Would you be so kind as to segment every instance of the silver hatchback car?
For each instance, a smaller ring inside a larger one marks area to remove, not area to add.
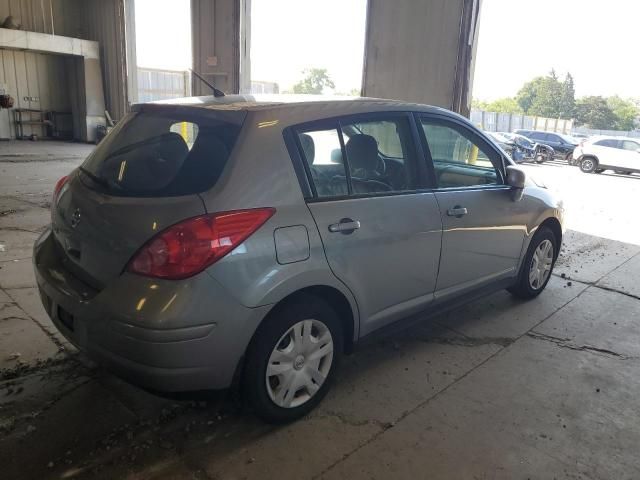
[[[367,336],[397,322],[421,319],[504,287],[520,298],[533,298],[545,288],[558,255],[563,233],[563,207],[548,191],[529,180],[491,140],[462,117],[439,108],[386,100],[272,96],[228,96],[195,98],[136,106],[78,168],[55,185],[51,225],[34,244],[34,266],[43,304],[59,330],[81,350],[120,375],[146,387],[166,391],[221,389],[238,384],[258,415],[270,422],[290,421],[310,411],[325,395],[342,355]]]

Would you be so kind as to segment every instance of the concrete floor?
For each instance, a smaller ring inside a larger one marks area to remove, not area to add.
[[[223,393],[160,397],[126,384],[87,361],[56,332],[39,303],[31,270],[31,244],[49,219],[49,200],[54,181],[72,169],[89,150],[87,146],[37,143],[41,156],[18,155],[32,144],[0,146],[0,460],[3,478],[178,478],[182,479],[321,478],[549,479],[553,478],[626,479],[640,478],[640,384],[637,380],[640,362],[640,223],[619,206],[634,205],[639,197],[640,179],[606,175],[586,175],[559,162],[527,168],[566,198],[569,215],[564,251],[548,288],[537,300],[526,303],[500,292],[420,326],[372,344],[345,358],[336,386],[316,411],[298,423],[274,429],[237,410],[236,403]]]

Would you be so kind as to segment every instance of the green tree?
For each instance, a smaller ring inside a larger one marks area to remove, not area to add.
[[[473,98],[471,103],[471,107],[472,109],[481,110],[486,110],[486,105],[487,107],[488,103],[477,99]]]
[[[606,99],[600,96],[589,96],[581,98],[576,102],[575,111],[575,118],[577,123],[593,129],[615,129],[618,119],[613,111],[608,104]]]
[[[514,97],[505,97],[489,102],[473,99],[472,102],[472,109],[501,113],[523,113],[522,109]]]
[[[561,87],[561,93],[558,107],[558,118],[572,118],[575,110],[575,89],[574,80],[571,74],[568,72]]]
[[[622,99],[618,96],[614,96],[607,99],[607,105],[613,112],[617,120],[615,125],[615,129],[620,130],[633,130],[635,127],[637,122],[636,120],[640,114],[640,110],[634,101]]]
[[[303,71],[304,78],[293,86],[293,93],[300,94],[322,94],[325,88],[335,88],[335,85],[328,73],[327,69],[319,68],[310,68]]]
[[[504,97],[506,98],[497,99],[491,102],[486,105],[486,110],[491,112],[504,113],[523,113],[522,109],[515,98],[511,97]]]
[[[572,118],[575,105],[575,90],[573,77],[568,73],[565,80],[561,82],[553,69],[548,76],[541,77],[537,77],[523,85],[516,97],[517,102],[525,113],[532,115],[555,118]]]

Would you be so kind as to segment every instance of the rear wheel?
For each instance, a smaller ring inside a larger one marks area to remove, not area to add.
[[[597,161],[595,158],[591,157],[586,157],[581,160],[579,167],[580,165],[580,170],[585,173],[592,173],[596,170],[597,166]]]
[[[323,301],[311,295],[301,295],[277,311],[265,321],[256,333],[248,352],[244,378],[245,398],[259,417],[270,423],[283,423],[295,420],[309,413],[322,399],[328,390],[341,356],[343,345],[342,329],[337,314]]]
[[[527,299],[535,298],[544,290],[550,278],[555,262],[558,245],[558,241],[552,231],[546,227],[540,227],[532,240],[522,265],[520,273],[516,284],[508,289],[510,293],[520,298]]]

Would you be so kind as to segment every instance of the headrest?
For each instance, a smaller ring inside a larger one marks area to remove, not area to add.
[[[376,139],[370,135],[362,134],[356,134],[349,139],[346,145],[347,158],[352,169],[362,169],[366,171],[375,171],[379,159],[378,154],[378,147]]]
[[[303,151],[306,160],[309,166],[313,165],[315,158],[315,144],[313,138],[307,134],[303,133],[299,135],[300,141]]]

